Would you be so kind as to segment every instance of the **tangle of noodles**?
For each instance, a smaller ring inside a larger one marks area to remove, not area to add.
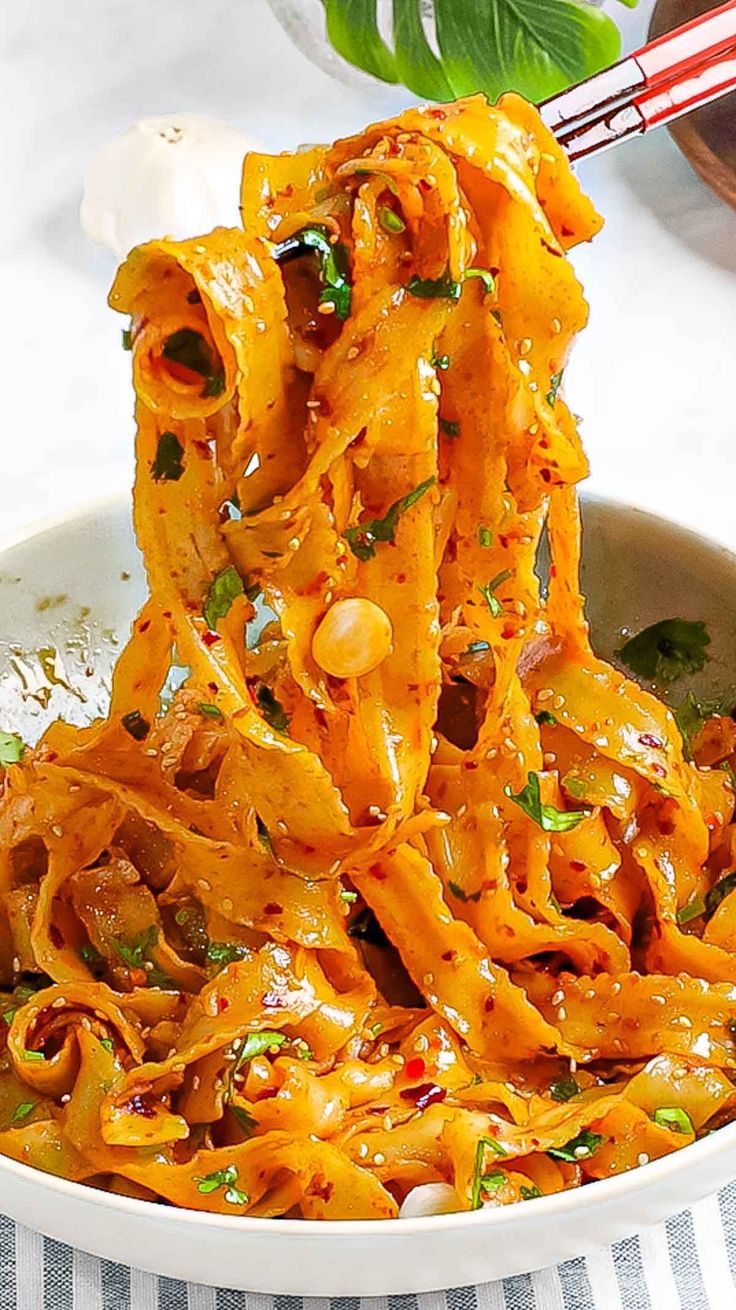
[[[587,308],[565,252],[596,234],[600,222],[533,108],[511,95],[493,109],[481,96],[408,112],[333,146],[244,161],[241,229],[136,248],[117,274],[110,303],[129,317],[138,426],[135,522],[151,590],[116,669],[109,717],[80,730],[59,722],[4,775],[0,803],[0,977],[6,990],[0,1084],[0,1153],[72,1179],[192,1209],[265,1216],[391,1218],[418,1184],[449,1183],[457,1210],[529,1199],[615,1174],[680,1148],[735,1114],[736,896],[724,896],[712,915],[689,915],[733,863],[733,793],[727,771],[689,760],[671,711],[591,651],[578,581],[579,527],[575,490],[587,466],[559,381]],[[300,231],[314,253],[279,268],[272,244]],[[535,567],[543,535],[552,561],[544,588]]]

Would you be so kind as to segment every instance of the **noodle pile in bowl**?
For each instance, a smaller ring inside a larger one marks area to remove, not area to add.
[[[116,670],[109,717],[81,730],[58,722],[4,774],[0,811],[5,1050],[0,1078],[0,1152],[56,1174],[126,1194],[231,1215],[390,1219],[415,1187],[441,1183],[443,1208],[467,1209],[531,1199],[616,1174],[680,1148],[734,1115],[736,997],[733,899],[715,892],[732,863],[733,787],[719,763],[733,748],[724,720],[709,724],[704,763],[690,762],[671,711],[591,652],[578,582],[579,530],[575,485],[587,472],[574,421],[558,388],[571,343],[587,311],[565,251],[596,234],[600,222],[533,108],[511,95],[492,109],[481,96],[406,113],[331,147],[244,161],[243,226],[185,242],[153,242],[132,252],[116,278],[110,303],[129,317],[138,425],[135,519],[151,591]],[[313,253],[279,268],[272,244],[297,233]],[[535,569],[543,535],[552,561],[544,588]]]

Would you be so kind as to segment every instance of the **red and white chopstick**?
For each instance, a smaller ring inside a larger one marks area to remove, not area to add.
[[[539,111],[572,160],[595,154],[621,141],[667,123],[736,89],[736,0],[731,1],[652,42],[629,57],[541,105]]]

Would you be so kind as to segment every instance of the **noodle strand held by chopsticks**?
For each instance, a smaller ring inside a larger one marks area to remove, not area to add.
[[[575,487],[588,468],[560,381],[587,308],[566,251],[595,235],[601,224],[536,111],[512,94],[491,108],[482,96],[408,112],[333,146],[244,161],[241,229],[138,247],[117,273],[110,304],[129,317],[137,423],[135,523],[151,591],[117,667],[108,718],[80,730],[59,722],[3,776],[0,797],[0,981],[4,987],[5,1052],[0,1070],[0,1151],[42,1169],[147,1199],[231,1215],[394,1218],[408,1192],[427,1181],[451,1183],[459,1210],[530,1199],[617,1173],[681,1147],[734,1115],[736,984],[731,887],[733,790],[721,763],[736,742],[693,764],[670,710],[591,651],[579,581],[580,532]],[[273,242],[298,234],[311,255],[279,268]]]

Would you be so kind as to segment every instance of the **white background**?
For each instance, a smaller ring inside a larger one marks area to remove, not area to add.
[[[408,95],[390,88],[365,96],[330,80],[293,47],[262,0],[24,0],[12,6],[5,0],[0,17],[0,104],[4,155],[0,212],[0,374],[3,392],[0,479],[0,534],[131,485],[133,428],[128,356],[120,349],[120,320],[104,303],[114,261],[82,236],[77,215],[86,164],[98,146],[138,117],[187,109],[225,119],[277,149],[343,134],[408,102]],[[710,195],[662,131],[585,165],[582,178],[609,222],[601,239],[577,258],[592,307],[591,323],[568,375],[568,398],[584,419],[583,433],[592,460],[594,489],[668,515],[736,547],[736,416],[732,394],[736,373],[736,215]],[[643,40],[652,2],[644,0],[636,13],[615,5],[629,48]]]

